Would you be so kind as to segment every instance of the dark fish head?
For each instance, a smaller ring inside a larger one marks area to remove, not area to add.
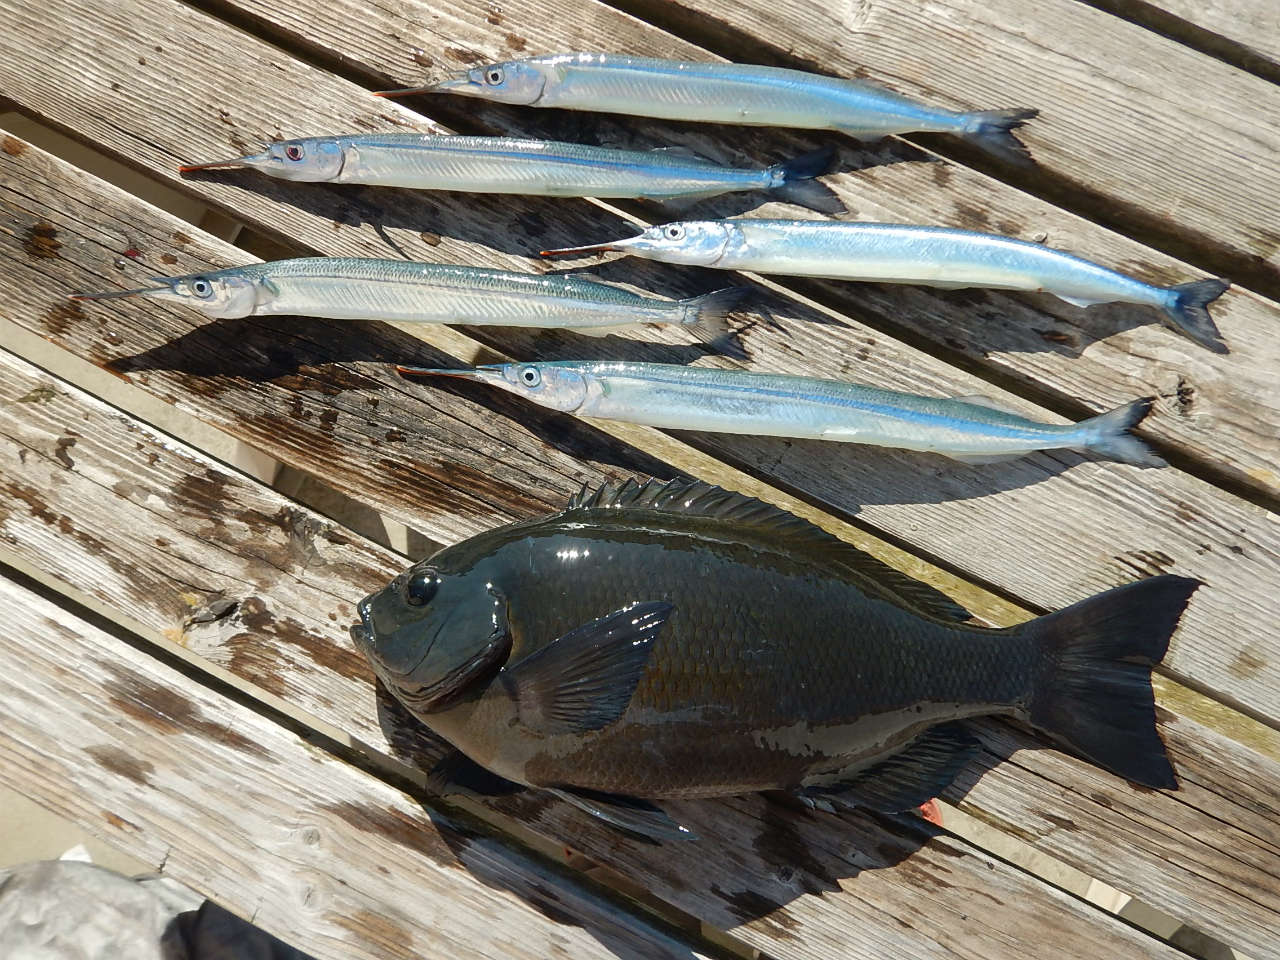
[[[517,60],[479,66],[429,86],[399,90],[377,92],[378,96],[395,97],[426,93],[449,93],[516,105],[532,105],[541,98],[548,81],[556,71],[555,65],[535,60]]]
[[[362,599],[357,606],[361,622],[350,628],[351,638],[386,685],[410,707],[423,713],[443,707],[477,681],[497,670],[510,654],[511,640],[506,618],[506,602],[480,571],[450,572],[427,559],[396,577],[387,587]]]

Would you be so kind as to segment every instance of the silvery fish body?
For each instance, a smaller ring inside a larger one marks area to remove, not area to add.
[[[932,107],[873,84],[790,69],[746,64],[678,61],[590,52],[545,55],[481,66],[432,86],[382,94],[398,96],[421,92],[446,92],[507,103],[705,122],[838,130],[862,139],[912,131],[947,133],[967,138],[1007,159],[1025,162],[1026,149],[1008,132],[1035,115],[1035,110],[960,112]]]
[[[664,364],[603,361],[559,361],[492,365],[469,371],[420,370],[402,366],[403,372],[451,375],[489,383],[551,408],[584,416],[633,422],[663,428],[862,443],[936,453],[968,462],[989,462],[1020,456],[1038,450],[1069,448],[1088,451],[1137,465],[1160,466],[1165,463],[1128,431],[1149,412],[1154,398],[1144,398],[1083,422],[1063,425],[1038,422],[996,407],[984,397],[933,398],[821,378]]]
[[[830,167],[834,151],[828,148],[765,168],[747,169],[724,166],[679,149],[625,150],[562,142],[500,137],[452,136],[413,133],[383,133],[302,138],[271,143],[263,153],[224,161],[181,166],[183,172],[222,167],[250,167],[281,179],[485,193],[575,197],[671,199],[681,197],[700,197],[739,191],[774,191],[782,198],[832,213],[843,212],[843,205],[826,187],[811,181]]]
[[[619,326],[641,323],[672,323],[699,326],[717,337],[727,331],[726,312],[747,288],[730,288],[687,300],[670,301],[644,296],[612,285],[576,276],[523,274],[486,268],[396,260],[345,258],[302,258],[261,263],[172,278],[155,278],[156,287],[99,294],[75,294],[76,299],[106,299],[135,295],[181,303],[215,317],[232,318],[267,315],[297,315],[336,319],[376,319],[392,321],[546,327],[605,332]]]
[[[1013,628],[991,629],[968,623],[968,612],[940,593],[771,505],[696,481],[607,484],[577,496],[560,512],[487,531],[438,551],[359,602],[352,638],[388,690],[416,717],[457,749],[430,773],[438,792],[494,795],[525,786],[551,791],[615,825],[662,840],[688,834],[646,798],[697,798],[766,790],[787,791],[816,806],[905,811],[938,794],[978,750],[978,743],[957,719],[986,715],[1015,716],[1135,782],[1168,789],[1177,783],[1156,731],[1150,676],[1198,582],[1168,575],[1131,583]]]
[[[735,219],[669,223],[648,228],[641,236],[584,247],[545,251],[549,255],[613,249],[664,262],[787,275],[935,286],[947,288],[977,287],[1048,292],[1079,306],[1108,302],[1124,302],[1152,306],[1166,315],[1176,329],[1215,352],[1227,352],[1206,307],[1228,287],[1224,281],[1209,279],[1168,287],[1156,286],[1069,253],[1015,238],[946,227],[813,220]]]

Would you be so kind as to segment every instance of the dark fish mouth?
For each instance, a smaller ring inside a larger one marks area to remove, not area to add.
[[[349,634],[356,648],[367,657],[372,659],[373,647],[373,630],[370,618],[369,607],[374,595],[368,595],[356,604],[356,608],[361,622],[349,626]]]

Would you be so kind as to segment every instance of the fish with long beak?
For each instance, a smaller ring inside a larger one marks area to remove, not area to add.
[[[642,323],[680,324],[710,343],[721,343],[729,334],[727,316],[749,287],[730,287],[684,300],[663,300],[579,276],[525,274],[485,268],[398,260],[343,258],[302,258],[253,264],[186,276],[153,278],[153,286],[121,291],[71,294],[71,300],[97,300],[137,297],[180,303],[216,318],[240,318],[258,315],[293,315],[335,319],[377,319],[390,321],[565,328],[589,335],[603,335]]]
[[[700,198],[729,192],[768,191],[780,199],[830,214],[844,213],[844,205],[830,189],[813,179],[830,170],[834,148],[821,149],[765,168],[747,169],[724,166],[676,148],[625,150],[562,142],[496,137],[448,136],[413,133],[339,135],[296,139],[271,144],[265,152],[230,160],[180,166],[181,173],[214,169],[254,168],[272,177],[296,181],[344,183],[465,192],[550,196],[653,199]]]
[[[600,53],[553,54],[478,66],[430,86],[379,92],[377,96],[394,97],[425,93],[448,93],[510,104],[605,112],[678,120],[842,131],[863,141],[906,132],[935,132],[956,135],[1011,163],[1029,163],[1029,152],[1011,133],[1038,113],[1030,109],[959,112],[932,107],[865,81],[833,77],[790,69],[744,64],[675,61]]]
[[[1129,583],[1017,626],[998,629],[974,625],[967,610],[936,589],[912,579],[794,515],[763,502],[701,482],[653,480],[583,490],[560,512],[482,532],[416,564],[358,603],[351,638],[387,689],[416,717],[455,748],[431,772],[428,783],[441,794],[498,795],[529,787],[559,796],[611,824],[653,840],[678,840],[691,834],[654,802],[780,790],[817,809],[856,807],[888,813],[912,810],[946,788],[981,748],[962,720],[991,715],[1017,718],[1094,763],[1146,788],[1177,789],[1177,779],[1157,730],[1151,678],[1199,581],[1169,574]]]
[[[1074,449],[1145,467],[1165,466],[1165,462],[1129,431],[1148,414],[1155,398],[1143,398],[1077,424],[1051,424],[1031,420],[986,397],[926,397],[844,382],[810,377],[652,363],[601,361],[551,361],[486,365],[471,369],[443,369],[397,366],[402,375],[452,377],[480,382],[519,395],[541,406],[586,417],[618,420],[662,428],[859,443],[936,453],[967,463],[991,463],[1022,456],[1037,450]]]
[[[1080,307],[1109,301],[1147,305],[1160,311],[1173,329],[1217,354],[1229,351],[1207,309],[1229,286],[1226,281],[1209,278],[1166,287],[1149,283],[1069,253],[1014,238],[959,229],[898,224],[808,220],[734,219],[676,222],[652,226],[638,236],[592,245],[541,251],[543,256],[575,256],[614,250],[662,262],[773,274],[957,288],[971,287],[1047,292]]]

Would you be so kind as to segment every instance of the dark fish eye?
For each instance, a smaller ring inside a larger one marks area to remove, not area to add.
[[[485,75],[486,82],[492,85],[497,85],[502,83],[504,79],[504,71],[500,68],[490,68]]]
[[[438,590],[440,580],[434,570],[427,569],[414,574],[410,577],[404,587],[403,595],[406,603],[415,606],[425,605],[433,599]]]
[[[191,282],[190,287],[193,293],[200,298],[206,299],[210,297],[213,291],[212,284],[207,280],[203,278],[197,278]]]
[[[294,161],[299,161],[303,158],[304,152],[302,146],[295,144],[291,144],[285,147],[285,154],[288,159]]]
[[[675,225],[671,225],[666,228],[665,233],[668,238],[674,240],[678,240],[682,238],[685,232],[682,227]]]
[[[527,366],[520,371],[519,378],[521,383],[528,387],[535,387],[539,385],[542,379],[539,371],[535,367]]]

